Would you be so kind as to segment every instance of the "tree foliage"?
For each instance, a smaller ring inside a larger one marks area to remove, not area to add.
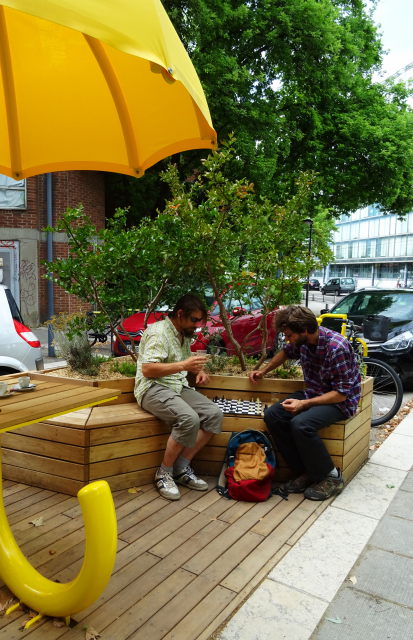
[[[379,203],[383,211],[402,214],[413,208],[412,115],[407,105],[408,91],[402,83],[376,83],[371,75],[380,68],[382,49],[377,30],[362,0],[164,0],[164,4],[195,65],[206,93],[213,121],[221,141],[231,132],[235,132],[237,153],[232,163],[232,174],[235,180],[245,176],[249,182],[254,182],[257,192],[278,203],[284,203],[295,193],[298,175],[312,170],[319,175],[319,187],[313,194],[314,206],[321,204],[337,215],[373,203]],[[136,201],[147,210],[152,206],[159,206],[166,193],[158,185],[155,168],[140,183],[135,181]],[[182,153],[178,162],[181,176],[191,174],[205,152]],[[113,178],[119,182],[131,183],[126,178]]]
[[[231,137],[220,151],[212,153],[203,161],[202,169],[191,181],[182,181],[176,166],[170,165],[162,176],[172,194],[164,209],[154,219],[144,218],[139,226],[128,228],[125,210],[118,210],[106,229],[98,231],[81,207],[67,210],[53,231],[65,232],[68,237],[70,256],[47,264],[47,270],[56,283],[100,311],[101,323],[109,323],[117,336],[117,321],[130,313],[130,307],[150,310],[165,304],[171,306],[181,294],[191,290],[203,291],[210,286],[220,307],[221,319],[243,366],[245,361],[242,347],[234,338],[224,296],[236,282],[239,295],[259,297],[263,307],[263,354],[266,346],[266,314],[279,305],[295,301],[301,289],[301,282],[317,264],[330,261],[328,245],[333,224],[322,209],[314,217],[314,240],[312,254],[308,253],[308,228],[304,222],[308,215],[315,178],[310,174],[303,174],[298,181],[296,193],[284,206],[275,206],[268,199],[256,195],[253,184],[244,179],[233,180],[230,175],[235,153]]]

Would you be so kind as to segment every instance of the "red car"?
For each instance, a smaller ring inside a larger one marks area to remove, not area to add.
[[[244,352],[251,355],[261,353],[261,332],[258,328],[262,317],[260,300],[254,298],[245,303],[232,298],[225,303],[230,313],[229,317],[234,336],[241,346]],[[221,321],[218,303],[214,303],[210,309],[206,324],[197,330],[191,347],[191,351],[204,350],[211,352],[223,352],[233,356],[235,352]],[[145,312],[138,312],[124,320],[121,327],[127,330],[135,344],[137,351],[144,328]],[[267,345],[267,353],[273,352],[276,337],[274,323],[276,311],[274,310],[267,315],[267,326],[268,330]],[[163,310],[151,313],[148,319],[148,324],[165,318],[168,312]],[[112,351],[115,356],[125,355],[125,351],[120,343],[114,337],[112,345]],[[124,333],[126,345],[130,343],[128,336]]]

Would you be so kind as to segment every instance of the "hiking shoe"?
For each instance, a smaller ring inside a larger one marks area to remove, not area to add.
[[[165,498],[171,500],[178,500],[181,496],[178,488],[171,474],[166,472],[159,468],[156,472],[154,480],[154,483],[160,495]]]
[[[312,500],[325,500],[342,492],[344,485],[344,481],[340,470],[338,469],[339,474],[338,477],[328,476],[321,481],[310,486],[304,491],[305,498]]]
[[[281,485],[280,489],[281,488],[287,493],[300,493],[304,492],[306,488],[312,484],[312,481],[308,475],[309,474],[302,474],[296,478],[285,483]]]
[[[203,480],[197,477],[194,472],[191,466],[189,464],[182,472],[178,474],[174,474],[174,479],[176,483],[198,491],[206,491],[208,488],[208,484]]]

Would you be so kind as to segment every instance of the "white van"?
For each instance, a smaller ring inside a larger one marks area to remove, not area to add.
[[[0,284],[0,375],[4,375],[12,373],[43,369],[44,367],[40,341],[27,326],[25,326],[18,307],[9,288]]]

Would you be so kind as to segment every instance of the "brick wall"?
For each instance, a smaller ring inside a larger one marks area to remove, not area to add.
[[[25,230],[34,230],[38,238],[38,271],[39,283],[38,308],[32,312],[37,313],[40,323],[47,319],[47,281],[40,277],[43,271],[39,260],[46,259],[46,243],[42,241],[41,231],[47,224],[46,189],[46,175],[27,178],[27,208],[23,210],[0,210],[0,239],[2,239],[2,229],[15,230],[13,239],[22,240],[25,236]],[[71,171],[52,173],[53,215],[53,225],[58,217],[68,208],[83,204],[85,211],[99,230],[105,225],[105,197],[103,173],[87,171]],[[54,299],[55,313],[78,311],[86,306],[73,296],[69,296],[59,288],[55,286]],[[67,243],[54,242],[54,258],[68,256]]]

